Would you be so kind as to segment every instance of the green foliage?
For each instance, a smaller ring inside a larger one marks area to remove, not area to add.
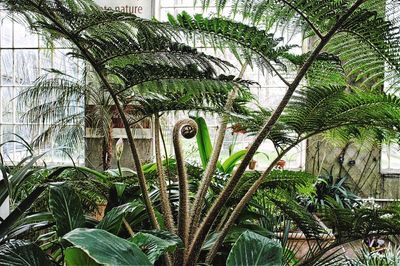
[[[229,49],[240,62],[273,72],[292,90],[297,89],[294,97],[286,97],[281,106],[291,101],[268,135],[279,152],[286,151],[312,135],[336,128],[374,129],[391,132],[399,132],[399,98],[393,94],[398,83],[399,41],[393,23],[387,19],[383,1],[365,0],[352,14],[348,13],[354,1],[349,0],[297,1],[250,1],[234,0],[231,7],[232,15],[239,14],[244,18],[242,23],[219,17],[228,1],[218,0],[217,16],[210,18],[184,13],[175,18],[170,17],[170,24],[144,20],[133,15],[102,10],[91,1],[77,0],[3,0],[5,8],[25,17],[32,29],[45,34],[48,39],[65,41],[73,50],[69,55],[90,64],[96,74],[92,79],[96,91],[114,93],[126,108],[131,123],[156,113],[183,110],[204,111],[222,113],[228,95],[234,87],[239,86],[239,95],[235,100],[233,110],[229,115],[231,121],[239,121],[250,134],[259,131],[272,114],[272,110],[261,108],[249,111],[249,104],[254,102],[248,88],[252,83],[231,76],[216,74],[231,69],[233,64],[205,54],[178,42],[182,31],[186,33],[187,41],[197,40],[218,50]],[[286,172],[272,172],[262,186],[265,198],[287,218],[293,221],[306,237],[318,241],[317,247],[310,249],[310,255],[301,263],[310,265],[327,264],[335,255],[324,258],[324,254],[337,245],[376,234],[397,234],[400,230],[398,209],[375,210],[363,209],[350,210],[341,208],[334,203],[320,215],[336,237],[334,243],[323,245],[320,238],[326,231],[315,217],[299,204],[295,196],[297,192],[308,193],[309,177]],[[110,259],[119,257],[110,255],[110,250],[117,254],[133,249],[146,264],[150,263],[143,252],[131,243],[100,229],[75,229],[64,237],[98,263],[119,263]],[[122,218],[139,229],[146,227],[148,218],[140,198],[144,193],[134,184],[117,194],[116,201],[110,200],[105,220],[97,226],[123,236]],[[215,215],[206,216],[209,221],[202,223],[209,226],[217,233],[249,188],[261,174],[256,172],[245,174],[235,182],[233,193],[227,193]],[[65,107],[59,120],[61,126],[66,116],[76,114],[68,112],[68,98],[78,99],[87,88],[58,73],[63,80],[39,80],[31,95],[39,95],[42,90],[48,93],[54,87],[56,100]],[[284,41],[271,33],[288,26],[305,31],[305,37],[313,37],[314,43],[331,41],[317,53],[290,54],[292,46],[284,45]],[[253,202],[241,214],[237,225],[255,228],[254,221],[261,217],[263,212],[253,213],[254,209],[264,206]],[[229,174],[215,177],[207,197],[205,209],[217,199],[229,178]],[[155,254],[150,259],[154,262],[161,253],[160,239],[141,234],[140,243],[152,242]],[[168,186],[174,213],[179,203],[176,183]],[[294,83],[283,78],[288,67],[301,68]],[[44,112],[44,120],[57,117],[47,103],[38,103]],[[242,156],[244,151],[227,162],[223,170],[230,173]],[[202,141],[203,164],[208,160],[211,140]],[[193,168],[190,191],[195,191],[201,170]],[[382,90],[386,68],[390,70],[391,91]],[[28,171],[17,177],[7,178],[2,182],[12,195],[10,179],[24,179]],[[157,203],[160,193],[156,188],[150,195],[152,201]],[[308,79],[307,87],[297,86],[305,75]],[[122,259],[124,263],[132,264],[131,257],[126,253]],[[154,165],[147,168],[146,176],[154,175]],[[54,250],[54,257],[61,258],[61,249]],[[71,249],[70,257],[76,256],[76,250]],[[386,214],[393,215],[393,220],[385,219]],[[329,39],[328,32],[333,32],[333,39]],[[207,227],[204,236],[211,233]],[[204,0],[204,7],[211,1]],[[108,104],[106,95],[103,102]],[[201,243],[194,247],[200,249]]]
[[[73,77],[55,69],[48,69],[45,73],[36,80],[33,85],[25,88],[18,94],[18,108],[24,111],[21,120],[29,123],[46,124],[51,124],[48,126],[44,126],[44,130],[33,141],[32,145],[36,146],[47,141],[53,141],[59,144],[67,152],[71,153],[82,148],[82,138],[84,129],[81,126],[84,119],[84,96],[97,104],[100,98],[91,96],[90,92],[94,89],[85,82],[85,77],[81,80],[77,77]],[[35,126],[30,126],[31,131],[37,129]],[[83,71],[81,65],[76,67]]]
[[[42,34],[52,41],[62,41],[73,49],[69,56],[80,60],[81,64],[91,65],[97,72],[101,71],[117,94],[121,102],[129,106],[127,114],[132,121],[139,121],[146,117],[165,112],[186,111],[195,110],[204,112],[221,113],[229,92],[236,86],[240,92],[234,103],[233,114],[242,115],[248,112],[247,103],[253,99],[247,88],[254,83],[219,73],[234,68],[232,64],[213,56],[207,55],[183,43],[179,43],[177,30],[170,29],[157,22],[145,20],[132,15],[102,9],[90,1],[76,1],[58,0],[54,3],[45,1],[31,1],[27,2],[7,1],[8,8],[26,19],[33,30]],[[30,107],[25,116],[26,120],[39,122],[44,125],[51,124],[34,142],[35,145],[54,139],[59,143],[68,144],[69,149],[82,146],[84,131],[81,126],[70,126],[70,124],[82,124],[89,117],[96,132],[107,139],[111,122],[110,97],[100,77],[78,65],[85,74],[78,78],[72,77],[58,70],[52,69],[19,95],[22,106]],[[85,116],[83,102],[84,96],[94,105],[95,109],[91,117]]]
[[[43,251],[35,244],[20,240],[14,240],[6,244],[0,245],[0,265],[9,266],[25,265],[38,266],[48,266],[53,264]]]
[[[331,174],[327,176],[321,176],[316,184],[316,194],[314,199],[315,205],[321,205],[330,204],[329,198],[333,200],[342,208],[347,208],[351,209],[356,207],[361,204],[358,196],[352,193],[345,183],[347,178],[345,177],[340,177],[335,180]]]
[[[125,209],[118,208],[116,207],[106,213],[102,220],[96,226],[97,229],[101,229],[109,232],[113,234],[118,235],[121,229],[123,224],[123,220],[125,216]]]
[[[74,247],[79,249],[97,263],[104,265],[152,265],[144,253],[134,244],[128,241],[113,235],[103,230],[97,229],[84,229],[81,228],[71,231],[62,238]]]
[[[90,266],[94,266],[101,265],[97,263],[87,255],[81,249],[73,247],[68,247],[64,252],[65,260],[65,264],[68,266],[77,266],[81,265]]]
[[[0,195],[0,202],[4,202],[4,201],[9,195],[12,199],[21,186],[22,183],[36,172],[33,168],[36,164],[45,154],[41,154],[37,156],[29,156],[25,158],[14,167],[13,168],[5,167],[2,162],[1,169],[3,178],[0,182],[1,186]]]
[[[339,241],[357,239],[365,239],[371,234],[390,235],[399,228],[399,213],[392,206],[384,209],[369,209],[363,208],[359,209],[331,208],[324,209],[322,216],[327,225],[333,228],[333,232]]]
[[[211,18],[206,18],[199,14],[192,17],[187,12],[183,12],[175,18],[169,14],[169,21],[172,26],[179,27],[185,31],[190,39],[193,32],[197,32],[201,36],[199,39],[203,44],[207,44],[211,43],[213,48],[223,50],[228,48],[240,63],[248,62],[252,66],[253,61],[263,69],[265,68],[271,71],[273,69],[271,62],[278,64],[281,68],[286,69],[286,65],[281,60],[287,56],[287,52],[293,47],[291,46],[280,45],[282,40],[274,37],[274,35],[265,30],[261,30],[255,27],[249,26],[245,24],[217,17]]]
[[[270,265],[276,266],[281,265],[282,255],[282,247],[278,242],[250,231],[246,231],[241,235],[233,246],[229,254],[226,265],[249,265]]]
[[[371,251],[367,248],[364,245],[361,250],[357,252],[357,258],[354,260],[350,260],[349,264],[356,266],[360,265],[377,266],[395,266],[400,263],[399,252],[399,248],[395,246],[390,245],[382,251]]]
[[[202,164],[203,168],[205,169],[209,161],[212,151],[212,145],[207,125],[205,119],[202,117],[198,117],[194,118],[198,126],[198,131],[196,135],[196,139],[200,157]]]
[[[152,232],[140,232],[134,235],[129,241],[133,243],[142,248],[145,252],[149,259],[151,263],[155,263],[161,255],[171,252],[175,252],[175,250],[183,244],[180,238],[166,231],[161,232],[156,232],[153,235]]]
[[[50,186],[49,206],[55,220],[57,229],[57,233],[60,237],[76,228],[83,227],[85,220],[83,213],[81,204],[79,198],[72,188],[65,184],[56,184]]]
[[[33,190],[12,212],[8,215],[6,219],[2,220],[0,224],[0,240],[2,240],[10,230],[17,222],[21,217],[34,203],[43,192],[46,188],[43,186],[39,186]]]
[[[196,136],[197,144],[198,149],[203,168],[205,169],[211,156],[213,149],[209,132],[207,124],[204,118],[200,117],[194,118],[198,126],[198,132]],[[245,150],[241,150],[232,154],[222,162],[218,161],[217,164],[217,168],[221,173],[228,174],[232,173],[235,167],[244,157],[247,151]]]
[[[222,168],[224,173],[232,173],[237,164],[242,160],[247,152],[247,150],[241,150],[234,153],[227,158],[225,160],[222,164]]]

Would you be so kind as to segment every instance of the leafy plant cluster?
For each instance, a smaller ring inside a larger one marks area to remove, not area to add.
[[[40,33],[49,41],[61,41],[73,51],[68,55],[87,64],[90,74],[90,84],[69,77],[55,69],[22,94],[27,101],[31,95],[39,99],[51,95],[64,112],[54,112],[49,102],[36,101],[38,107],[29,111],[32,118],[55,121],[54,127],[62,126],[78,113],[70,112],[70,99],[77,99],[86,93],[102,96],[99,114],[105,114],[106,121],[97,123],[108,148],[111,142],[110,110],[101,106],[112,104],[119,119],[125,129],[133,161],[128,174],[134,181],[129,184],[109,182],[110,176],[87,168],[75,167],[81,172],[94,176],[108,186],[107,211],[103,221],[88,223],[78,202],[86,198],[82,192],[81,199],[67,186],[51,184],[49,188],[49,208],[40,225],[29,223],[31,205],[48,187],[39,184],[19,198],[18,205],[0,225],[0,234],[6,243],[0,258],[7,262],[14,260],[9,254],[16,252],[44,264],[50,261],[71,264],[137,264],[162,263],[168,265],[194,265],[198,263],[256,264],[313,265],[340,264],[344,259],[338,246],[375,235],[391,235],[400,233],[400,213],[396,205],[384,209],[342,208],[339,200],[329,202],[316,217],[300,204],[297,197],[302,194],[310,195],[315,178],[305,173],[274,170],[280,159],[301,142],[315,135],[331,131],[372,130],[382,136],[398,136],[400,120],[398,97],[395,93],[399,75],[399,32],[395,23],[385,15],[385,1],[365,0],[315,1],[233,1],[229,7],[226,1],[217,0],[217,14],[211,18],[184,13],[170,18],[168,23],[142,19],[133,15],[102,9],[89,0],[1,0],[6,9],[23,18],[33,31]],[[162,139],[160,119],[165,113],[178,111],[214,113],[220,117],[219,128],[212,146],[202,119],[177,121],[172,134],[175,158],[162,158],[161,145]],[[249,89],[255,83],[242,79],[246,66],[259,68],[278,77],[286,87],[285,95],[275,108],[252,107],[258,106]],[[148,117],[154,120],[155,164],[148,166],[143,165],[131,129]],[[228,123],[235,123],[254,137],[250,146],[222,163],[219,157]],[[34,166],[39,157],[33,155],[21,162],[16,172],[4,171],[0,196],[1,203],[9,196],[14,200],[15,190],[37,170]],[[50,250],[51,259],[31,242],[8,241],[13,238],[8,232],[23,225],[29,231],[41,228],[52,228],[48,235],[39,236]],[[292,47],[272,33],[289,25],[302,32],[310,50],[300,55],[292,53]],[[248,171],[248,166],[265,139],[271,139],[278,153],[262,172]],[[241,72],[237,77],[230,74],[235,66],[215,56],[207,55],[190,46],[194,41],[213,46],[217,50],[232,52],[241,65]],[[186,164],[180,138],[193,138],[197,133],[202,169]],[[310,245],[306,256],[298,261],[294,255],[296,249],[290,247],[289,234],[294,227],[303,233]],[[68,167],[57,167],[49,172],[46,180],[57,179]],[[383,89],[387,76],[390,72],[390,87]],[[288,68],[296,71],[294,77],[286,76]],[[221,17],[225,9],[233,17]],[[233,18],[239,13],[242,18],[240,23]],[[207,0],[202,3],[206,9],[212,1]],[[280,238],[274,228],[282,229]],[[336,192],[343,189],[338,184]],[[119,167],[118,176],[124,171]]]

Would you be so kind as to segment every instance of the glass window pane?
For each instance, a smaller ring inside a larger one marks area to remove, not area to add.
[[[14,110],[14,91],[13,87],[3,87],[1,88],[2,106],[2,122],[5,123],[12,123],[14,122],[13,118]]]
[[[25,25],[17,24],[19,23],[14,23],[14,47],[21,48],[37,48],[38,46],[38,37],[36,34],[32,34],[28,29],[26,29]]]
[[[38,76],[39,71],[38,66],[38,50],[15,50],[15,85],[32,85]]]
[[[5,12],[1,12],[0,14],[1,38],[0,42],[2,48],[8,48],[12,47],[13,31],[13,25],[12,21],[8,18]]]
[[[1,84],[2,86],[6,86],[13,85],[14,75],[14,65],[13,50],[2,50],[0,55],[1,57]]]
[[[66,45],[57,43],[52,49],[48,49],[47,45],[41,40],[40,44],[44,49],[39,49],[39,38],[36,34],[32,34],[24,25],[13,22],[6,17],[6,12],[0,10],[0,72],[1,76],[0,89],[0,101],[1,118],[0,129],[2,142],[9,140],[16,140],[12,133],[16,133],[25,139],[28,143],[33,141],[38,135],[40,131],[44,132],[43,126],[40,121],[30,121],[28,117],[22,118],[26,111],[30,108],[35,107],[33,102],[26,107],[22,103],[18,105],[18,94],[32,85],[39,75],[45,73],[42,68],[50,69],[55,68],[70,75],[78,77],[79,70],[78,65],[82,63],[71,60],[65,54],[71,50],[59,47],[66,47]],[[3,154],[6,160],[20,160],[27,155],[26,147],[19,143],[8,143],[2,148]],[[61,163],[65,161],[67,157],[61,154],[50,151],[45,160],[50,163]],[[64,144],[56,143],[54,139],[33,149],[38,153],[57,147]],[[44,103],[52,99],[51,95],[47,95],[43,100],[38,100],[38,103]],[[76,150],[76,157],[83,154],[83,148]]]
[[[14,134],[13,136],[14,130],[12,125],[2,125],[1,129],[2,135],[2,143],[6,143],[2,146],[2,153],[4,160],[14,160],[14,143],[8,141],[13,141],[14,139]]]

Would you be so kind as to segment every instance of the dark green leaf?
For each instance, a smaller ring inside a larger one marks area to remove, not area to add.
[[[250,231],[247,231],[241,235],[232,248],[229,254],[226,265],[230,266],[243,265],[254,266],[258,265],[263,266],[267,265],[272,266],[280,266],[282,259],[282,248],[279,242],[270,239]]]
[[[96,227],[98,229],[102,229],[116,235],[118,234],[121,228],[124,216],[125,216],[125,210],[117,207],[118,208],[114,208],[105,215],[105,216]]]
[[[89,257],[86,253],[79,249],[74,247],[69,247],[71,248],[67,248],[64,252],[64,258],[66,266],[84,266],[82,265],[89,266],[95,266],[99,265],[99,264]]]
[[[168,252],[174,252],[179,245],[181,244],[181,240],[177,236],[165,231],[163,231],[158,234],[155,232],[156,234],[140,232],[136,234],[130,241],[135,244],[143,250],[147,255],[151,263],[155,263],[160,256]],[[163,238],[159,236],[164,236]],[[166,239],[165,236],[168,236]]]
[[[80,200],[78,196],[72,188],[68,185],[64,183],[59,184],[54,184],[50,186],[50,191],[49,206],[52,213],[56,222],[57,232],[60,237],[67,233],[76,228],[83,227],[85,223],[85,220]]]
[[[35,244],[19,240],[14,240],[10,242],[1,246],[0,247],[0,266],[20,266],[24,265],[37,266],[42,266],[53,265],[52,263],[43,251]]]
[[[66,234],[63,238],[69,242],[75,247],[81,250],[97,263],[104,265],[152,265],[145,254],[134,244],[126,240],[111,234],[106,231],[98,229],[86,229],[78,228]]]

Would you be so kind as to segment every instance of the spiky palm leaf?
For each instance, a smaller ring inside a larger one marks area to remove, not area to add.
[[[81,126],[84,119],[84,102],[85,92],[89,87],[83,81],[54,69],[50,69],[35,81],[34,85],[21,91],[18,96],[18,108],[25,111],[21,118],[25,122],[29,123],[31,130],[40,129],[40,134],[31,141],[34,146],[47,143],[51,140],[61,144],[62,148],[72,151],[81,150],[84,131]]]

